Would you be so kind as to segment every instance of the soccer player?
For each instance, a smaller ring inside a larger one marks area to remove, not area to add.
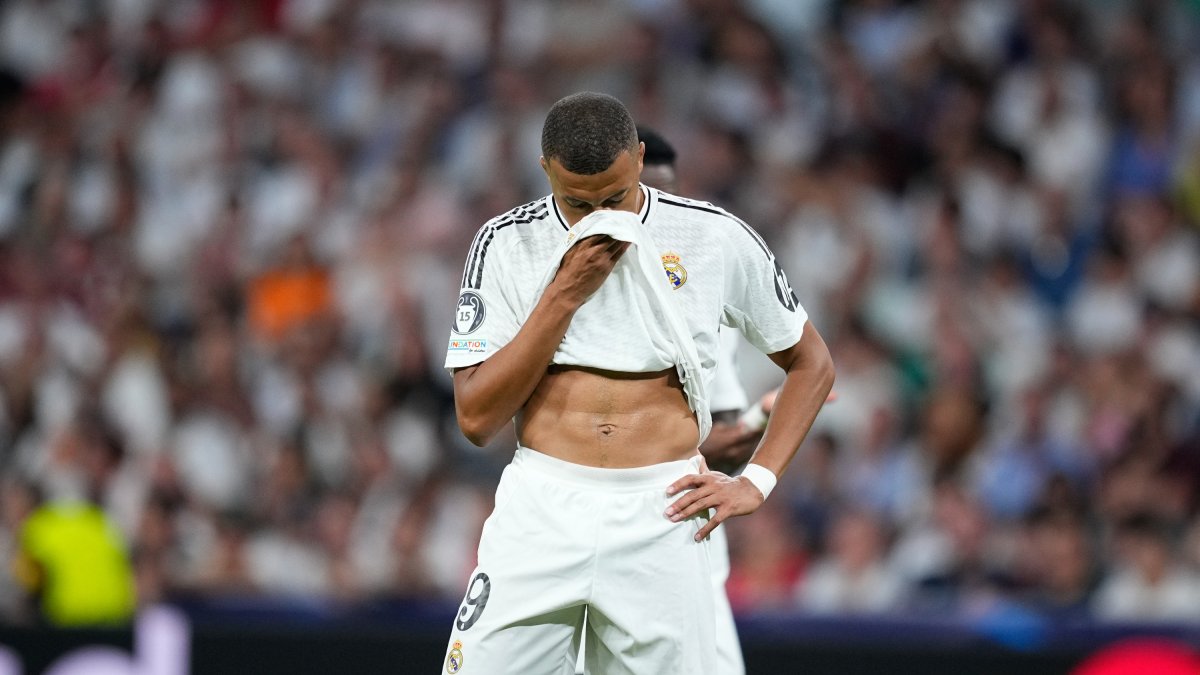
[[[452,631],[445,666],[448,673],[572,673],[582,631],[588,634],[587,671],[597,673],[712,673],[715,667],[713,599],[708,536],[723,520],[756,511],[793,457],[833,383],[830,356],[764,241],[746,224],[712,205],[666,194],[640,184],[644,147],[623,104],[604,94],[580,93],[555,102],[544,121],[541,160],[552,194],[492,219],[480,229],[469,252],[445,365],[453,372],[457,419],[468,440],[485,445],[514,416],[519,446],[497,489],[495,510],[484,525],[475,569]],[[715,360],[720,324],[735,327],[786,372],[765,436],[740,478],[707,469],[697,451],[711,422],[705,392]]]

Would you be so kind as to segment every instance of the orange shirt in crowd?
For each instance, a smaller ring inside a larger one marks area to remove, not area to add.
[[[327,271],[318,267],[282,268],[270,271],[252,282],[249,295],[249,317],[255,333],[276,342],[290,330],[328,312],[332,306],[332,295],[331,282]]]

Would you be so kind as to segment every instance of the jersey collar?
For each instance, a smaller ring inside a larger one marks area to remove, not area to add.
[[[638,214],[640,219],[643,224],[647,223],[652,207],[652,203],[657,203],[658,191],[650,188],[640,183],[638,188],[642,191],[643,197],[643,204]],[[566,231],[570,231],[570,225],[565,221],[554,198],[553,193],[546,197],[555,216],[561,227]]]
[[[640,185],[640,189],[642,190],[644,197],[642,208],[639,212],[639,216],[642,223],[647,224],[653,205],[657,203],[658,195],[659,191],[656,189],[652,189],[644,185]]]

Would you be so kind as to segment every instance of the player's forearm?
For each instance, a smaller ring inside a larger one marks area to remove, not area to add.
[[[735,479],[714,471],[685,476],[667,487],[667,495],[680,495],[666,510],[665,515],[676,523],[703,511],[711,513],[707,523],[696,532],[695,541],[702,541],[713,529],[730,517],[752,513],[762,505],[803,440],[833,384],[834,372],[831,358],[823,340],[807,322],[800,342],[788,349],[770,355],[771,359],[786,371],[785,382],[775,402],[762,443],[741,475]]]
[[[480,365],[457,371],[454,377],[454,389],[457,419],[465,436],[476,445],[485,445],[505,426],[527,401],[542,378],[556,351],[578,306],[554,293],[546,293],[513,339]]]
[[[811,323],[806,323],[801,341],[791,349],[771,355],[772,360],[785,369],[787,376],[776,400],[761,444],[749,461],[772,471],[777,476],[781,476],[807,434],[832,387],[835,375],[832,359],[824,342]]]

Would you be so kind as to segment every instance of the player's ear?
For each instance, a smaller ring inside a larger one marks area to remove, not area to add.
[[[639,172],[644,166],[645,143],[639,140],[639,146],[637,154],[637,160]]]
[[[541,167],[549,178],[550,172],[550,168],[549,163],[544,156],[539,156],[539,163]]]

